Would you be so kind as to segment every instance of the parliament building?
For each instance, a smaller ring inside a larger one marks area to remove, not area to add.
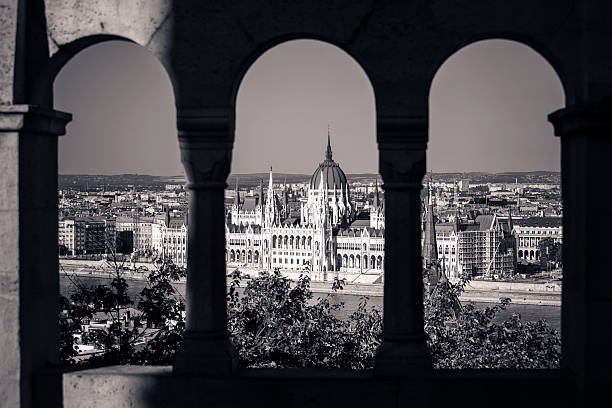
[[[264,198],[264,189],[261,183],[258,196],[241,202],[237,187],[234,203],[227,217],[226,228],[226,259],[229,267],[242,266],[248,268],[267,270],[278,268],[285,270],[305,271],[314,280],[328,280],[338,276],[350,274],[382,274],[384,259],[384,202],[378,198],[378,186],[370,210],[370,224],[356,223],[356,208],[351,199],[350,188],[345,174],[338,163],[333,160],[329,135],[324,159],[315,170],[309,182],[307,197],[301,200],[299,216],[293,216],[289,208],[286,188],[280,196],[274,191],[272,168],[270,172],[267,191]]]

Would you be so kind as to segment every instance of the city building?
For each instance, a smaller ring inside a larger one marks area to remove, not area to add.
[[[58,220],[58,239],[60,254],[67,255],[98,254],[110,253],[115,250],[116,234],[115,220],[103,217],[63,217]]]
[[[372,226],[351,226],[356,218],[356,212],[347,179],[339,164],[333,160],[329,133],[325,157],[311,177],[306,199],[301,201],[299,216],[292,216],[287,197],[287,188],[283,188],[281,199],[274,191],[272,168],[270,170],[267,194],[264,201],[263,188],[260,184],[259,196],[248,198],[241,204],[237,188],[229,221],[226,225],[226,259],[230,266],[242,266],[258,269],[275,269],[300,270],[313,272],[313,279],[327,280],[340,272],[352,274],[367,273],[382,273],[384,262],[384,223],[383,204],[378,200],[378,190],[369,214],[374,214]]]
[[[187,218],[171,218],[167,209],[163,222],[157,222],[152,224],[151,229],[151,236],[152,250],[153,254],[169,259],[175,264],[182,267],[186,267],[187,261]]]
[[[563,239],[562,228],[562,217],[530,217],[528,218],[518,219],[514,220],[514,233],[516,237],[518,252],[518,259],[524,260],[530,262],[539,262],[540,256],[540,241],[545,238],[551,238],[554,243],[562,244]]]

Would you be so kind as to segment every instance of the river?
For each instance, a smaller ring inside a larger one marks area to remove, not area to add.
[[[498,314],[495,321],[500,321],[508,317],[513,313],[519,313],[521,318],[526,321],[536,321],[542,319],[548,321],[551,326],[560,331],[561,327],[561,306],[513,304],[511,303],[506,309]],[[108,284],[111,279],[98,276],[78,275],[68,274],[60,274],[60,294],[67,296],[75,291],[75,285],[93,286],[101,284]],[[314,298],[330,296],[332,303],[344,302],[344,308],[338,312],[338,316],[343,318],[347,316],[355,310],[363,296],[339,292],[330,294],[324,293],[314,293]],[[128,279],[129,288],[128,293],[132,300],[138,299],[139,293],[145,286],[145,281],[140,279]],[[368,305],[376,307],[382,310],[383,302],[383,296],[368,296]],[[183,296],[185,295],[185,283],[176,283],[175,287],[179,293]],[[473,302],[476,307],[482,307],[491,306],[491,303]]]

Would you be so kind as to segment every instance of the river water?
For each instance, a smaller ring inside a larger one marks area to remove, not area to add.
[[[548,321],[551,326],[560,331],[561,327],[561,307],[557,306],[537,305],[510,304],[506,309],[498,314],[495,321],[500,321],[508,317],[513,313],[518,313],[524,321],[536,321],[542,319]],[[75,291],[76,285],[93,286],[103,284],[109,284],[110,279],[97,276],[70,275],[60,274],[60,294],[67,296]],[[333,294],[319,293],[314,293],[314,298],[330,296],[332,303],[344,302],[344,308],[338,312],[339,317],[345,317],[351,314],[358,306],[363,296],[338,292]],[[128,279],[129,288],[128,292],[131,299],[137,301],[140,292],[145,286],[145,281],[136,279]],[[382,309],[383,303],[383,296],[368,296],[368,305]],[[178,292],[183,296],[185,295],[185,287],[184,283],[177,283],[175,286]],[[492,306],[492,303],[480,303],[476,302],[476,307],[481,307]]]

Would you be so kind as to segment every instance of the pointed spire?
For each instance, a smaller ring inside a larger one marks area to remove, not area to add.
[[[379,208],[379,201],[378,184],[378,180],[376,177],[376,184],[374,196],[374,208],[377,209]]]
[[[512,211],[511,206],[509,209],[509,216],[508,221],[509,233],[512,233],[513,228]]]
[[[268,195],[267,199],[270,200],[272,200],[271,202],[273,203],[273,177],[272,166],[270,166],[269,180],[268,191]]]
[[[239,206],[240,202],[239,190],[238,185],[238,178],[236,178],[235,196],[234,201],[234,205]]]
[[[259,200],[259,204],[262,209],[264,204],[263,186],[263,179],[260,179],[260,183]]]
[[[424,232],[423,255],[425,266],[433,265],[437,262],[438,258],[436,238],[435,227],[435,220],[433,210],[432,194],[431,186],[428,181],[428,203],[426,215],[426,220]]]
[[[328,124],[328,137],[326,153],[326,160],[331,161],[332,161],[332,152],[330,140],[330,128]]]

